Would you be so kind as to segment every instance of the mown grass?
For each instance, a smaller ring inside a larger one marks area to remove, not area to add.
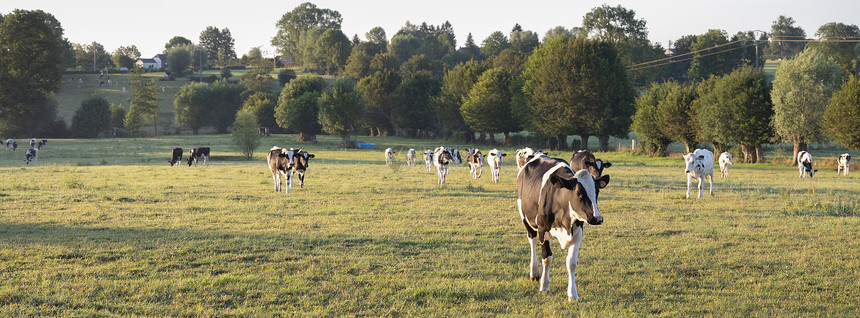
[[[796,167],[734,164],[728,178],[715,180],[715,196],[693,201],[684,198],[686,182],[679,158],[646,158],[623,152],[598,154],[614,164],[605,172],[613,178],[599,199],[605,225],[587,226],[576,275],[582,302],[567,302],[563,253],[554,245],[557,257],[551,268],[551,292],[539,294],[536,283],[527,279],[528,247],[515,205],[515,165],[507,159],[498,185],[491,182],[488,171],[481,179],[472,180],[465,165],[452,167],[446,186],[437,186],[435,172],[402,166],[402,151],[394,167],[384,166],[382,148],[434,147],[433,141],[362,137],[377,146],[377,150],[338,150],[336,138],[320,137],[321,144],[306,146],[314,154],[304,188],[294,187],[291,194],[275,193],[262,151],[274,145],[295,147],[294,136],[269,137],[251,162],[228,150],[228,136],[184,136],[129,140],[52,140],[40,154],[40,165],[23,167],[23,153],[0,150],[0,316],[551,316],[858,316],[860,253],[860,179],[819,172],[815,180],[797,178]],[[209,167],[167,167],[170,148],[212,146],[213,158]],[[567,159],[570,153],[553,153]]]

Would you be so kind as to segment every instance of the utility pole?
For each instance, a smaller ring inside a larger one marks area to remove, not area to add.
[[[96,71],[97,73],[97,66],[96,49],[96,42],[93,42],[92,46],[93,52],[94,74]]]

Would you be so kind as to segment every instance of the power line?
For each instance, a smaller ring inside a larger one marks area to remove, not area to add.
[[[737,40],[734,41],[702,49],[668,57],[650,61],[631,65],[626,66],[628,69],[637,67],[670,59],[674,59],[685,56],[722,47],[744,41],[746,40]]]
[[[720,54],[740,49],[748,47],[755,45],[756,44],[749,44],[738,47],[731,48],[715,52],[705,54],[695,57],[690,57],[683,59],[678,60],[674,60],[659,64],[653,65],[642,65],[638,67],[634,68],[628,68],[628,71],[633,71],[645,69],[677,63],[691,60],[695,58],[705,57],[713,55]]]

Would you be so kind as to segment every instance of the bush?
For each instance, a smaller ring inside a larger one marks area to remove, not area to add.
[[[259,125],[254,114],[247,110],[242,110],[236,113],[236,118],[233,124],[233,130],[231,136],[231,142],[236,150],[243,155],[249,160],[252,158],[254,151],[261,143],[262,135],[260,135],[258,129]]]
[[[72,132],[74,136],[84,138],[93,138],[97,137],[99,133],[108,129],[111,122],[111,108],[110,104],[106,98],[99,95],[93,94],[81,102],[81,106],[75,113],[72,120]]]

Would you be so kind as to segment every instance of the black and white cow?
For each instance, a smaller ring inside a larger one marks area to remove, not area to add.
[[[309,159],[316,157],[314,154],[311,154],[301,149],[297,149],[291,148],[291,150],[295,152],[293,163],[294,162],[292,169],[294,174],[298,175],[300,183],[300,187],[303,188],[303,182],[306,171],[309,164]],[[292,187],[292,179],[290,179],[290,187]]]
[[[518,171],[530,160],[537,154],[542,152],[536,151],[529,147],[525,147],[525,148],[517,150],[516,155],[516,160]]]
[[[493,149],[488,153],[487,157],[487,161],[492,173],[492,179],[495,183],[499,183],[500,168],[502,164],[504,158],[507,154],[501,152],[497,149]]]
[[[704,179],[708,179],[710,183],[710,196],[714,195],[713,189],[714,155],[710,150],[704,149],[696,149],[694,152],[684,155],[685,163],[686,161],[685,171],[687,175],[687,189],[686,198],[690,198],[691,184],[693,179],[698,179],[698,198],[702,198],[704,183]]]
[[[25,155],[25,165],[29,165],[31,161],[32,161],[35,166],[37,163],[38,154],[39,150],[36,148],[31,148],[29,149],[28,149]]]
[[[433,157],[433,164],[437,167],[438,181],[440,185],[444,185],[445,179],[448,173],[450,163],[452,163],[452,158],[451,154],[447,148],[443,147],[439,147],[434,150]]]
[[[412,148],[411,148],[407,151],[406,158],[406,162],[409,167],[414,167],[416,164],[416,150]]]
[[[268,151],[267,158],[268,163],[274,182],[274,188],[276,192],[280,192],[282,183],[286,183],[285,193],[289,194],[292,172],[292,168],[294,164],[295,151],[282,148],[275,146]]]
[[[720,156],[718,160],[719,165],[721,170],[721,176],[724,177],[724,178],[728,176],[729,166],[733,164],[733,156],[731,153],[727,152],[723,152]]]
[[[192,161],[196,167],[198,160],[202,156],[205,166],[208,166],[208,164],[210,153],[210,147],[196,147],[198,148],[193,148],[190,152],[187,162],[188,166],[192,166]]]
[[[184,151],[182,148],[174,148],[172,152],[171,158],[169,162],[171,166],[179,166],[181,165],[180,161],[181,162]]]
[[[46,147],[47,141],[49,140],[45,139],[43,139],[38,142],[38,149],[41,149],[42,147]]]
[[[480,178],[482,176],[483,168],[483,156],[479,149],[468,149],[467,162],[470,169],[470,173],[474,179]]]
[[[586,169],[595,178],[601,177],[604,169],[612,166],[611,162],[604,162],[600,159],[597,159],[589,150],[580,150],[572,155],[570,163],[571,168],[575,171]]]
[[[841,154],[837,160],[837,176],[840,175],[840,171],[844,176],[848,176],[850,168],[851,156],[849,153],[843,153],[845,154]]]
[[[599,191],[607,185],[610,179],[608,174],[596,179],[586,170],[572,171],[568,163],[561,159],[553,158],[538,153],[519,170],[517,177],[518,193],[517,203],[521,219],[525,226],[530,247],[530,271],[529,275],[532,280],[540,280],[539,291],[549,291],[550,280],[548,268],[553,259],[550,244],[553,237],[557,239],[562,249],[567,249],[566,266],[568,273],[567,295],[569,300],[579,300],[575,279],[575,272],[579,250],[583,236],[583,224],[600,225],[604,220],[599,211],[597,202]],[[537,253],[537,245],[541,245],[542,259],[538,264]]]
[[[394,157],[394,153],[392,148],[386,148],[384,152],[385,157],[386,165],[391,165],[393,162]]]
[[[808,152],[804,151],[797,152],[797,162],[800,175],[800,178],[808,177],[813,178],[816,171],[818,170],[814,170],[812,166],[812,157]]]
[[[14,151],[17,149],[17,142],[10,138],[11,139],[7,139],[5,144],[7,150],[10,149]]]
[[[428,169],[428,173],[432,173],[433,161],[433,155],[434,155],[432,150],[427,149],[424,153],[424,157],[426,168]]]
[[[446,148],[448,151],[451,157],[451,162],[454,163],[458,164],[462,163],[462,159],[459,150],[455,148]]]
[[[27,139],[30,146],[30,148],[36,148],[36,146],[38,142],[36,138]]]

